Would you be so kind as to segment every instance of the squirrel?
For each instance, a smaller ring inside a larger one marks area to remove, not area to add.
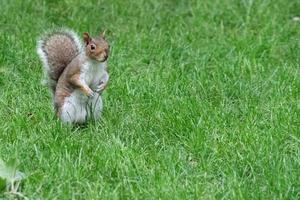
[[[79,37],[74,31],[66,29],[62,29],[47,34],[38,39],[37,52],[43,64],[44,73],[46,78],[43,82],[46,83],[52,92],[54,107],[56,114],[63,122],[70,124],[81,124],[85,123],[90,119],[96,120],[100,118],[103,107],[102,97],[101,96],[102,92],[106,87],[109,79],[109,75],[107,69],[107,61],[109,54],[109,44],[105,38],[104,33],[102,33],[97,37],[91,37],[88,32],[83,33],[83,39],[84,43],[81,42]]]

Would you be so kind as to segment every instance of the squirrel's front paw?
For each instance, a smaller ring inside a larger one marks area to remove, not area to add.
[[[101,82],[100,85],[98,85],[95,91],[98,93],[104,92],[103,91],[106,87],[107,84],[103,82]]]
[[[91,98],[95,96],[95,92],[94,92],[91,90],[88,94],[87,96],[90,98]]]

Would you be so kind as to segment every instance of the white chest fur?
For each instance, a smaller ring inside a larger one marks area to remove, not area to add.
[[[99,85],[102,77],[104,73],[106,65],[106,62],[102,63],[97,62],[93,61],[87,61],[84,65],[82,69],[82,73],[81,74],[80,79],[90,87],[93,89]]]

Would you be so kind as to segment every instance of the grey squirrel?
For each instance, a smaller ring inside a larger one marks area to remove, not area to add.
[[[37,52],[43,63],[44,71],[46,78],[44,82],[48,85],[52,92],[54,106],[57,116],[64,122],[73,124],[74,123],[85,123],[92,118],[96,120],[100,118],[103,107],[101,92],[105,89],[109,79],[109,76],[107,70],[107,61],[109,54],[109,45],[105,38],[104,34],[101,34],[97,37],[90,37],[89,33],[84,33],[83,36],[84,43],[83,45],[76,33],[67,29],[62,29],[45,35],[38,41]]]

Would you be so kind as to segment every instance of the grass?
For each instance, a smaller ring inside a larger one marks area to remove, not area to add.
[[[292,19],[300,14],[300,4],[298,0],[226,0],[222,1],[144,0],[85,1],[79,0],[50,1],[26,0],[0,0],[0,158],[4,160],[19,159],[20,170],[28,176],[23,183],[22,193],[30,199],[300,199],[300,67],[300,22]],[[80,33],[88,31],[95,35],[104,29],[108,29],[108,37],[112,48],[109,62],[110,84],[104,95],[105,110],[101,121],[89,124],[86,128],[73,128],[62,125],[55,117],[50,102],[50,92],[39,83],[42,77],[41,63],[36,53],[36,40],[45,30],[61,26],[69,27]]]

